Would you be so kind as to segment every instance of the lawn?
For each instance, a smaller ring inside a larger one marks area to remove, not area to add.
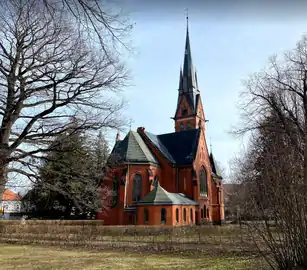
[[[265,269],[259,266],[260,260],[251,257],[223,256],[216,256],[203,255],[199,256],[190,254],[157,254],[125,252],[105,251],[92,251],[64,249],[53,247],[46,247],[30,245],[0,244],[0,267],[2,270],[9,269],[54,269],[58,270],[65,269],[72,269],[76,270],[81,269],[87,270],[102,269],[137,269],[141,270],[162,269],[226,269]]]

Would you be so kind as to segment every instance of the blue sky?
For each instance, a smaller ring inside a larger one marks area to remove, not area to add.
[[[231,1],[218,5],[208,5],[209,1],[201,2],[207,4],[207,8],[194,3],[192,7],[186,2],[177,0],[176,5],[171,0],[163,3],[171,3],[163,9],[162,1],[148,2],[146,7],[143,0],[127,0],[119,2],[122,7],[131,12],[131,21],[135,23],[131,39],[136,52],[127,59],[127,66],[131,71],[132,86],[124,90],[123,94],[129,102],[127,108],[123,112],[127,118],[133,118],[132,129],[136,130],[139,125],[156,134],[174,132],[174,122],[170,117],[174,116],[177,101],[179,73],[180,67],[183,63],[186,30],[185,7],[189,7],[189,28],[193,62],[198,72],[198,84],[200,88],[205,114],[209,122],[206,126],[206,133],[208,146],[211,140],[214,156],[229,173],[229,161],[241,151],[243,142],[229,134],[231,127],[239,122],[240,116],[237,107],[240,92],[244,90],[242,82],[249,75],[262,69],[266,64],[269,57],[273,54],[280,53],[293,48],[302,35],[307,33],[307,18],[304,13],[307,6],[292,5],[286,8],[284,1],[282,7],[275,6],[272,13],[272,2],[270,8],[263,3],[256,8],[252,6],[239,8],[244,3],[239,1]],[[108,135],[111,143],[115,142],[115,135],[113,132]],[[122,138],[127,134],[121,133]]]
[[[296,43],[307,30],[307,19],[300,18],[287,20],[281,17],[262,19],[256,16],[242,18],[227,16],[221,17],[221,13],[213,13],[206,16],[192,10],[189,14],[189,28],[193,62],[197,69],[199,85],[206,117],[209,121],[206,127],[208,146],[210,138],[215,156],[227,170],[230,159],[240,151],[243,142],[228,134],[232,126],[238,123],[240,116],[237,107],[240,92],[244,90],[242,82],[249,75],[262,69],[272,54],[281,53],[295,47]],[[177,12],[168,13],[157,10],[149,12],[142,10],[132,12],[131,17],[135,24],[132,39],[136,52],[128,61],[128,65],[132,72],[132,82],[133,86],[125,91],[125,96],[130,102],[125,114],[133,119],[132,130],[142,125],[149,131],[156,134],[174,132],[174,124],[172,118],[176,107],[179,72],[180,67],[183,63],[186,27],[184,8]]]

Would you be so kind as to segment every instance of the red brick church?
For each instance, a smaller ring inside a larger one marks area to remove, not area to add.
[[[172,226],[179,226],[206,223],[220,224],[224,219],[224,209],[222,177],[212,153],[209,153],[206,141],[206,120],[203,108],[201,96],[197,81],[197,75],[192,60],[188,26],[187,28],[184,61],[183,70],[180,71],[177,106],[174,117],[175,132],[156,135],[149,132],[144,127],[140,127],[136,131],[130,131],[122,141],[117,134],[116,142],[110,156],[109,163],[111,167],[104,180],[104,184],[110,187],[114,191],[110,211],[98,214],[98,218],[104,220],[105,225],[157,225],[164,224]]]

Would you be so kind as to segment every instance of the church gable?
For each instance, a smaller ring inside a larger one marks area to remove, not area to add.
[[[197,163],[194,165],[201,164],[205,164],[209,173],[218,178],[222,179],[221,171],[215,158],[212,152],[209,153],[206,142],[205,133],[203,132],[202,131],[199,137],[197,149],[194,163]]]
[[[187,117],[194,114],[194,112],[193,108],[189,102],[187,102],[191,99],[188,99],[186,95],[181,95],[181,98],[180,96],[177,108],[175,115],[175,118],[182,118]]]
[[[209,155],[209,153],[206,142],[205,133],[203,129],[199,137],[199,141],[198,141],[196,157],[195,156],[194,164],[196,167],[205,165],[208,174],[210,173],[211,175],[211,165]]]
[[[139,134],[136,132],[130,131],[122,141],[117,141],[111,153],[110,157],[108,161],[109,163],[113,162],[114,163],[137,163],[154,164],[158,165],[158,162]]]
[[[203,120],[205,120],[204,112],[202,103],[201,98],[201,97],[199,94],[197,97],[197,101],[196,106],[197,104],[196,111],[197,116]]]

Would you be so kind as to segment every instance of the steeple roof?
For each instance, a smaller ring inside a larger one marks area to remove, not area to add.
[[[187,23],[186,38],[185,47],[184,62],[182,74],[180,71],[179,88],[179,95],[186,95],[187,99],[193,111],[196,109],[196,97],[199,93],[199,91],[197,83],[197,77],[195,69],[193,64],[191,50],[189,34],[188,20],[188,16],[187,19]]]

